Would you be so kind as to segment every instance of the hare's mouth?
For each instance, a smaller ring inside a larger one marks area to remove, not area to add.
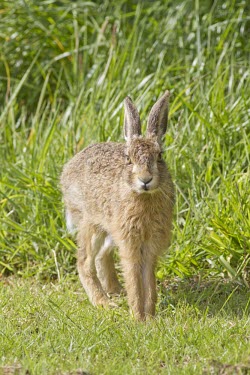
[[[148,192],[152,190],[152,189],[149,185],[145,184],[138,184],[137,187],[137,191],[141,193]]]
[[[154,183],[139,183],[137,186],[137,191],[140,193],[150,193],[154,191],[155,191],[156,187]]]
[[[141,190],[145,191],[146,192],[153,190],[152,187],[151,187],[147,185],[143,185],[141,188]]]

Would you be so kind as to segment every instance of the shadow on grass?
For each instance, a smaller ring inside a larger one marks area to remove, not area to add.
[[[186,304],[193,307],[198,312],[212,316],[222,313],[226,313],[229,316],[235,316],[242,317],[242,316],[250,313],[250,289],[243,285],[235,281],[218,279],[210,281],[201,281],[197,278],[180,279],[178,278],[172,278],[160,284],[159,303],[159,310],[162,312],[170,306],[174,309],[181,304]]]

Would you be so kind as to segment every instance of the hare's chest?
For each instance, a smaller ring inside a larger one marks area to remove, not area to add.
[[[165,230],[166,232],[168,218],[167,217],[167,211],[162,208],[158,211],[157,206],[153,205],[135,205],[129,205],[119,212],[117,219],[117,223],[120,227],[121,234],[124,239],[128,238],[138,240],[145,242],[149,241],[155,238],[155,237],[164,236]]]

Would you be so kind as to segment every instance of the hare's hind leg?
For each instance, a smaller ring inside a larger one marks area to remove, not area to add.
[[[121,294],[122,288],[118,280],[114,264],[114,261],[112,251],[114,248],[114,244],[112,240],[111,236],[108,235],[105,239],[101,248],[97,256],[95,261],[97,272],[98,277],[104,290],[108,294]]]
[[[109,305],[109,300],[103,290],[100,282],[97,276],[95,264],[95,258],[102,244],[103,240],[103,234],[102,234],[96,230],[95,226],[84,223],[81,223],[79,230],[77,239],[78,245],[78,259],[77,264],[79,276],[82,284],[92,304],[96,306],[99,305],[105,306]]]

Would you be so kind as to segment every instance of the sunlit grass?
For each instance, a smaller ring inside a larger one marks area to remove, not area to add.
[[[0,34],[3,39],[0,70],[0,82],[2,99],[1,122],[1,200],[0,265],[3,273],[17,273],[21,275],[39,275],[46,278],[62,276],[75,270],[75,245],[66,232],[58,179],[63,165],[73,154],[90,143],[107,140],[122,140],[123,109],[122,103],[125,96],[130,94],[140,110],[145,129],[146,117],[153,103],[167,87],[171,92],[170,124],[166,138],[166,157],[175,181],[177,196],[173,241],[170,251],[162,260],[158,273],[160,280],[171,274],[186,276],[194,274],[239,277],[249,287],[250,222],[249,203],[250,190],[249,177],[249,153],[250,149],[249,124],[249,39],[247,35],[247,3],[216,2],[211,8],[207,2],[177,1],[173,7],[169,2],[71,2],[67,1],[57,2],[16,1],[2,3]]]
[[[156,319],[145,323],[136,323],[129,315],[125,301],[121,299],[119,309],[107,311],[91,307],[78,280],[70,280],[59,283],[38,283],[31,279],[14,279],[2,280],[0,292],[1,307],[0,324],[1,370],[5,373],[14,366],[17,374],[81,374],[85,373],[92,374],[196,374],[213,373],[246,374],[250,368],[249,360],[250,356],[249,343],[250,327],[249,320],[250,292],[246,293],[245,289],[236,284],[212,282],[199,285],[199,282],[184,282],[174,278],[159,290],[160,302]]]
[[[0,6],[1,21],[0,26],[0,127],[1,182],[0,193],[0,373],[33,374],[154,374],[245,374],[249,372],[249,342],[250,198],[250,178],[249,159],[250,151],[249,6],[247,1],[141,1],[71,1],[3,0]],[[122,140],[123,100],[129,94],[139,108],[145,129],[147,116],[152,105],[167,88],[171,91],[170,121],[165,143],[165,156],[173,176],[176,188],[176,203],[172,246],[160,262],[157,272],[158,297],[157,318],[145,324],[135,323],[129,315],[125,298],[119,299],[119,309],[105,311],[94,308],[89,303],[76,274],[74,240],[66,231],[59,181],[62,166],[75,153],[90,143],[108,140]]]

